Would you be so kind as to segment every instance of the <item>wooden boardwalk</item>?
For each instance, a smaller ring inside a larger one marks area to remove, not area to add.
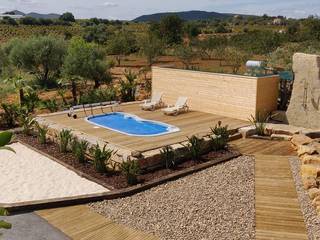
[[[68,207],[63,208],[43,210],[35,212],[41,217],[48,221],[52,225],[57,228],[69,237],[74,240],[158,240],[158,238],[152,235],[141,232],[118,224],[116,224],[100,215],[90,210],[88,206],[82,205],[78,206]]]
[[[305,224],[300,207],[288,158],[295,154],[289,142],[283,141],[269,141],[261,140],[248,139],[244,140],[238,140],[232,143],[233,147],[237,148],[244,154],[255,155],[255,195],[256,223],[256,240],[278,240],[282,239],[299,240],[307,239]]]
[[[85,114],[82,112],[78,114],[78,119],[69,118],[66,114],[47,116],[44,118],[67,127],[75,129],[91,135],[96,136],[107,141],[132,151],[145,151],[151,149],[159,148],[167,145],[185,141],[187,137],[195,134],[200,135],[207,135],[210,131],[210,127],[214,127],[220,120],[224,125],[228,125],[230,129],[237,129],[244,126],[248,126],[249,122],[202,112],[191,111],[187,113],[176,116],[165,116],[161,110],[153,111],[142,111],[138,104],[133,104],[131,105],[123,106],[118,109],[127,113],[134,114],[145,119],[158,121],[173,125],[180,128],[179,132],[153,137],[139,137],[129,136],[103,128],[98,128],[84,120]],[[96,109],[93,114],[101,114],[101,109]],[[110,112],[111,110],[109,106],[108,108],[104,108],[104,112]]]

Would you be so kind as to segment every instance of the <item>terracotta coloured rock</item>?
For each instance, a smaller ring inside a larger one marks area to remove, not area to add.
[[[319,154],[311,155],[306,155],[308,154],[304,155],[301,158],[302,165],[303,164],[319,164],[320,166],[320,156]]]
[[[305,154],[311,155],[317,153],[317,150],[314,146],[310,145],[299,145],[297,150],[298,156],[301,156]]]
[[[318,196],[320,196],[320,189],[316,188],[312,188],[308,190],[308,194],[311,200],[312,199],[313,200],[314,199]]]
[[[300,53],[296,53],[293,57],[293,70],[295,74],[295,79],[293,87],[293,90],[289,106],[287,112],[287,118],[290,125],[298,126],[313,129],[320,129],[320,62],[320,55],[315,55]]]
[[[314,178],[318,177],[318,176],[320,172],[320,165],[308,164],[306,165],[302,165],[301,168],[301,173],[302,177],[306,178],[307,177],[316,177]]]
[[[309,190],[307,189],[316,188],[318,187],[317,184],[316,179],[313,177],[309,177],[307,178],[303,178],[303,183],[304,189]]]
[[[296,146],[303,145],[307,145],[313,141],[312,139],[302,134],[297,134],[293,135],[293,136],[291,140],[292,144]]]

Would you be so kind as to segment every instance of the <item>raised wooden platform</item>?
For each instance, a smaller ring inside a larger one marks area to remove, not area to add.
[[[152,235],[141,232],[118,224],[116,224],[100,215],[90,210],[88,206],[82,205],[78,206],[54,209],[37,211],[36,214],[48,221],[52,225],[59,229],[69,237],[74,240],[158,240],[158,238]]]
[[[184,141],[187,139],[187,136],[198,135],[207,135],[210,131],[210,127],[214,127],[220,120],[224,125],[228,125],[230,129],[237,129],[244,126],[248,126],[249,122],[211,114],[207,113],[193,111],[177,116],[165,116],[161,110],[153,111],[142,111],[138,104],[132,104],[130,105],[121,106],[118,110],[139,116],[140,117],[145,119],[158,121],[173,125],[180,128],[181,131],[175,133],[154,137],[135,137],[126,135],[103,128],[98,128],[94,125],[89,123],[84,120],[85,115],[82,110],[78,115],[78,119],[69,118],[64,112],[64,114],[45,116],[44,118],[51,121],[73,129],[81,131],[87,134],[95,136],[105,140],[111,143],[133,151],[145,151]],[[101,114],[101,109],[96,109],[93,114]],[[102,109],[106,112],[111,112],[110,107]]]

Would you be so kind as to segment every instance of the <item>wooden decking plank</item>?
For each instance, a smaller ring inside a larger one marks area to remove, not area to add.
[[[123,226],[115,223],[92,211],[85,205],[81,205],[79,206],[75,206],[62,208],[37,211],[36,213],[40,216],[45,219],[51,224],[63,232],[72,239],[77,240],[98,240],[102,239],[107,240],[157,240],[158,238],[150,234],[148,234]]]

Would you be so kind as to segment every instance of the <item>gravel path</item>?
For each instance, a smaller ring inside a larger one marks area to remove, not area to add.
[[[320,239],[320,218],[316,213],[315,208],[313,207],[310,199],[303,187],[303,185],[300,172],[300,163],[298,158],[297,157],[293,157],[289,159],[291,166],[291,170],[292,170],[298,196],[300,203],[301,209],[303,214],[307,229],[309,239]]]
[[[124,224],[140,230],[152,233],[164,240],[188,240],[239,239],[243,240],[250,239],[254,239],[255,232],[254,187],[254,158],[244,156],[221,164],[192,175],[183,178],[154,188],[127,198],[120,199],[89,204],[96,211],[118,223]]]

